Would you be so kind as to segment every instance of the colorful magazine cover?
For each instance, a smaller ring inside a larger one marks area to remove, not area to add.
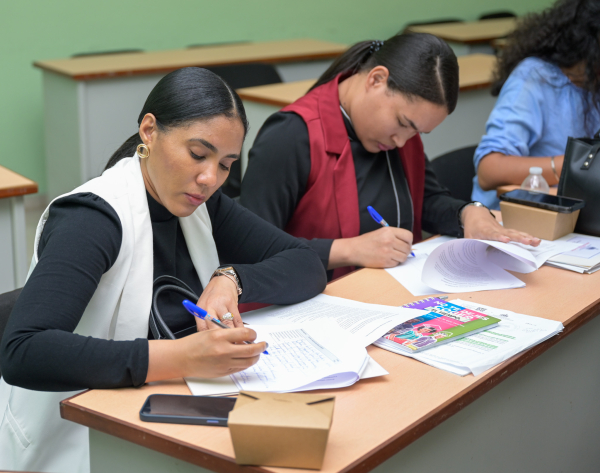
[[[411,319],[397,326],[386,334],[383,338],[394,342],[407,351],[419,351],[490,328],[498,323],[499,319],[436,298],[432,298],[404,306],[407,307],[430,311],[429,313]]]

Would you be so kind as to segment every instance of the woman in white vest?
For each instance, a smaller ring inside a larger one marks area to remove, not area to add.
[[[318,255],[302,243],[248,212],[219,191],[233,162],[239,158],[248,123],[239,96],[219,76],[200,68],[183,68],[164,77],[151,92],[138,119],[139,129],[111,158],[103,175],[52,201],[39,221],[29,278],[10,317],[0,348],[3,377],[0,382],[0,470],[22,470],[56,472],[89,472],[88,429],[60,418],[59,402],[82,389],[138,386],[147,382],[186,376],[217,377],[245,369],[258,361],[265,343],[239,344],[255,340],[256,333],[242,325],[237,302],[294,303],[321,293],[327,280]],[[148,326],[155,279],[163,276],[177,277],[199,295],[198,305],[232,325],[233,330],[208,330],[204,323],[188,314],[181,305],[182,296],[170,293],[159,300],[160,313],[176,340],[154,340]]]

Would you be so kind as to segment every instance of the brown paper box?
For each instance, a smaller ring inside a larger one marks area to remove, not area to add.
[[[322,465],[333,415],[334,398],[328,395],[287,393],[283,394],[241,391],[233,410],[229,414],[228,422],[237,464],[320,469]]]
[[[563,213],[507,202],[501,201],[500,205],[504,227],[514,229],[528,233],[536,237],[547,240],[555,240],[563,236],[573,232],[580,211],[578,210],[572,213]]]

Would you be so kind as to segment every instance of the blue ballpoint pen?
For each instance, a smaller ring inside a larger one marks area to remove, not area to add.
[[[220,320],[210,315],[206,311],[195,304],[188,300],[184,300],[182,304],[191,314],[199,318],[204,320],[208,320],[212,322],[221,328],[226,329],[232,328],[225,324]],[[245,341],[242,343],[249,344],[253,344],[253,342]],[[266,350],[262,352],[267,355],[268,353]]]
[[[378,223],[384,227],[389,227],[389,225],[381,216],[372,206],[368,206],[367,209],[372,218]],[[415,253],[411,251],[410,256],[415,257]]]

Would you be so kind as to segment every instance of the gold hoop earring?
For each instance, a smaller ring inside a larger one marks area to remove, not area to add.
[[[149,148],[143,143],[142,143],[137,146],[137,153],[140,158],[145,159],[149,157],[150,151],[149,153]]]

